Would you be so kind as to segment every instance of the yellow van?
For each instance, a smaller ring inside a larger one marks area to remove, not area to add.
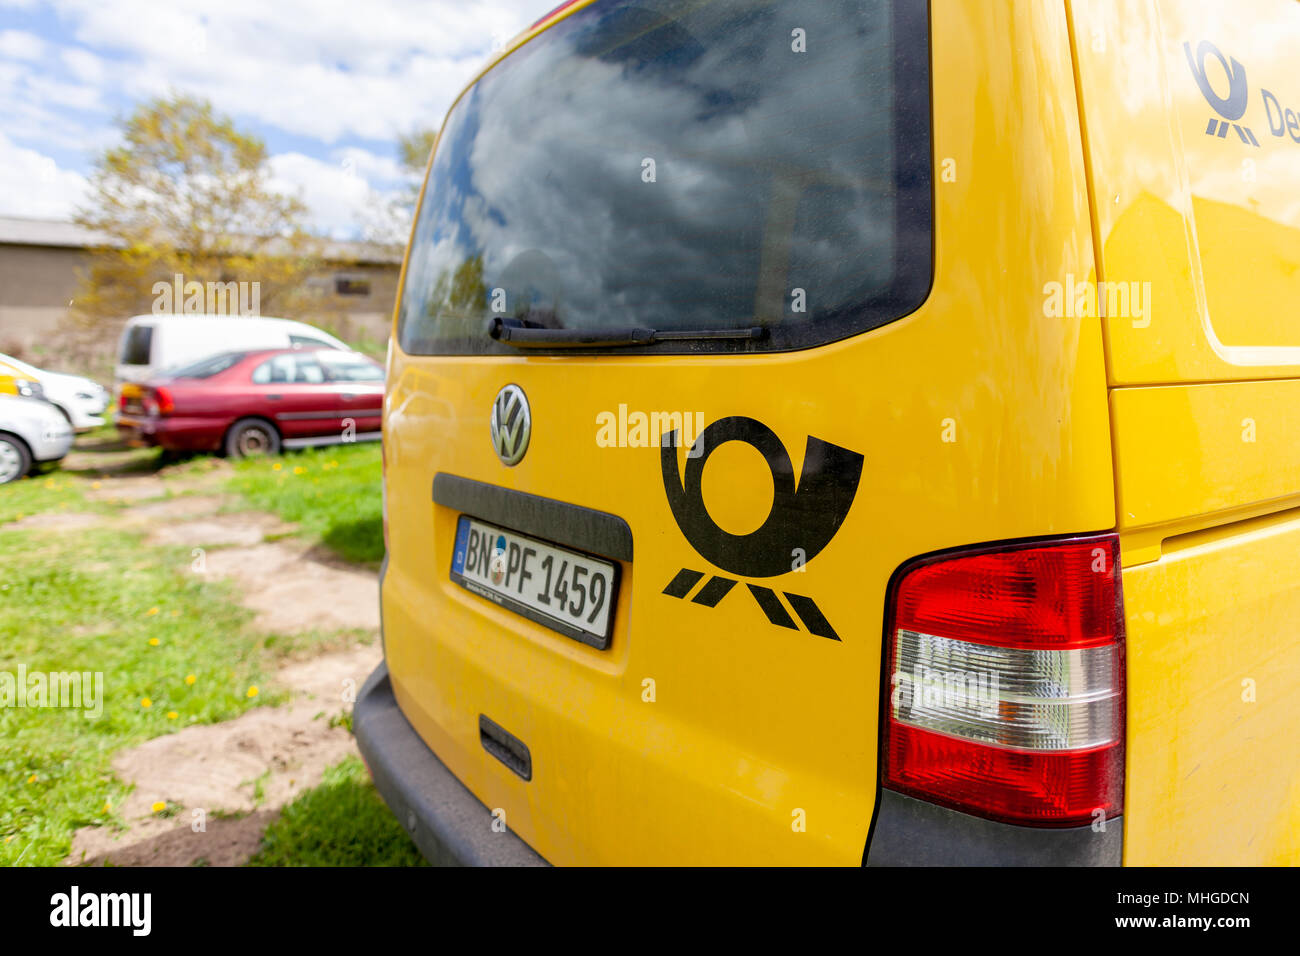
[[[1300,63],[1300,4],[1290,0],[1068,0],[1013,4],[968,0],[598,0],[565,6],[508,47],[457,100],[440,131],[408,250],[389,359],[384,426],[387,555],[381,586],[385,663],[368,681],[355,710],[356,735],[381,793],[431,861],[521,864],[1294,864],[1300,861]]]

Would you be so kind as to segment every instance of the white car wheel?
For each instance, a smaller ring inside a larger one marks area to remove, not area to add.
[[[26,448],[17,440],[5,435],[0,435],[0,486],[23,477],[29,469],[31,464],[30,456]]]

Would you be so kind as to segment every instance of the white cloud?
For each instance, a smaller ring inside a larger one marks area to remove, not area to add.
[[[136,99],[179,88],[210,98],[218,109],[240,118],[253,117],[283,130],[333,143],[350,136],[388,140],[416,126],[437,126],[452,98],[488,57],[493,45],[522,30],[556,4],[550,0],[374,0],[364,5],[316,0],[230,0],[216,8],[207,0],[175,0],[163,7],[150,0],[52,0],[56,9],[73,27],[74,38],[83,45],[115,56],[107,79]]]
[[[308,225],[313,231],[337,238],[355,238],[373,221],[376,208],[385,206],[396,194],[396,190],[378,190],[372,187],[365,174],[365,170],[384,169],[387,164],[382,158],[362,150],[350,149],[338,151],[334,162],[320,160],[300,153],[279,154],[270,159],[271,187],[279,192],[299,197],[309,208]]]
[[[86,83],[99,84],[104,81],[106,74],[105,66],[103,60],[87,50],[69,47],[61,50],[60,57],[74,77]]]
[[[437,127],[454,97],[488,58],[491,51],[554,7],[560,0],[337,0],[224,0],[220,6],[201,0],[47,0],[60,35],[13,29],[0,32],[0,130],[4,130],[1,209],[21,215],[62,215],[86,184],[78,173],[49,166],[48,151],[92,157],[117,138],[113,119],[141,100],[179,90],[206,98],[243,128],[263,127],[274,144],[277,131],[302,140],[302,145],[271,160],[277,187],[300,194],[311,209],[311,226],[335,236],[351,236],[409,183],[396,158],[396,137],[421,127]],[[28,188],[33,176],[43,176],[40,188]],[[0,8],[30,4],[0,0]]]
[[[332,155],[343,168],[365,178],[371,182],[392,183],[404,180],[407,175],[400,163],[393,157],[380,155],[370,151],[356,147],[346,147],[335,151]]]
[[[0,132],[0,215],[19,216],[32,218],[67,219],[72,216],[77,205],[83,201],[87,184],[85,178],[76,172],[60,168],[53,159],[36,151],[15,145],[4,134]]]
[[[0,56],[21,60],[34,61],[40,58],[44,49],[44,42],[36,35],[21,30],[5,30],[0,32]]]

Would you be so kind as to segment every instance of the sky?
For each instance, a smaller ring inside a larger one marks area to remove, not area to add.
[[[300,196],[307,205],[309,229],[338,239],[362,237],[376,210],[408,186],[397,159],[397,137],[419,127],[438,127],[452,99],[495,50],[557,5],[557,0],[119,0],[0,0],[0,216],[69,219],[83,200],[86,180],[97,156],[118,140],[118,123],[140,103],[173,90],[201,96],[267,144],[272,185]]]

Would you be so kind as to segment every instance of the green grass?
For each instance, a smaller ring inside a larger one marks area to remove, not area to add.
[[[230,584],[191,573],[187,548],[146,548],[137,536],[117,530],[90,528],[73,533],[0,531],[0,670],[16,676],[20,664],[29,672],[89,672],[103,674],[102,714],[93,720],[75,708],[0,707],[0,864],[57,865],[69,851],[72,831],[83,825],[121,825],[115,815],[126,790],[111,774],[110,761],[115,750],[189,725],[226,720],[261,702],[275,703],[275,696],[249,690],[263,682],[277,655],[268,645],[269,638],[245,627],[252,614],[240,606]]]
[[[357,443],[293,452],[272,458],[238,460],[227,487],[240,494],[253,506],[300,525],[303,533],[325,545],[346,560],[374,566],[383,558],[381,502],[381,453],[378,443]]]
[[[252,630],[233,583],[193,573],[190,548],[146,546],[140,535],[108,527],[15,530],[4,525],[31,515],[59,512],[128,513],[133,501],[88,501],[102,471],[158,473],[170,486],[163,496],[192,493],[185,481],[228,465],[207,456],[166,464],[155,450],[123,451],[107,432],[78,438],[85,457],[80,471],[56,471],[0,487],[0,673],[94,671],[103,674],[103,713],[93,721],[75,709],[0,707],[0,865],[58,865],[68,856],[73,832],[84,825],[123,827],[119,812],[129,788],[112,774],[111,761],[116,751],[191,725],[230,720],[254,706],[279,702],[263,684],[282,660],[371,639],[362,631],[263,634]],[[237,463],[226,484],[257,508],[272,511],[348,559],[371,564],[382,558],[380,451],[376,444],[342,446]],[[407,864],[423,862],[402,829],[374,791],[356,758],[331,769],[324,784],[300,797],[273,826],[258,860],[261,865]],[[348,727],[350,714],[331,721]]]
[[[0,525],[40,513],[91,510],[83,494],[89,483],[55,471],[47,474],[31,476],[0,487]]]
[[[281,815],[264,833],[259,851],[249,862],[249,866],[422,866],[426,862],[371,784],[362,762],[353,755],[325,771],[323,782],[285,807]]]

